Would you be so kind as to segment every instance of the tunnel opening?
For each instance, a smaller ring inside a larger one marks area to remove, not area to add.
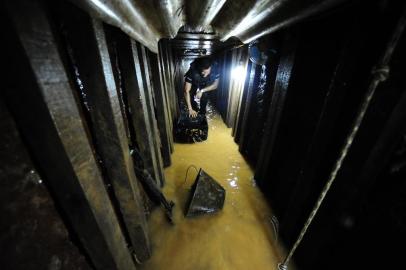
[[[6,252],[0,258],[5,269],[252,269],[326,269],[395,267],[402,253],[396,248],[405,232],[404,199],[406,98],[403,71],[405,62],[405,6],[401,2],[376,0],[370,2],[330,0],[301,2],[264,0],[234,1],[65,1],[14,0],[1,3],[1,21],[5,28],[4,87],[0,95],[1,136],[0,175],[5,187],[0,192],[2,214],[0,243]],[[219,85],[211,94],[207,111],[208,137],[201,142],[181,143],[177,140],[176,129],[180,117],[185,111],[185,75],[195,60],[209,55],[219,72]],[[216,214],[186,219],[184,211],[200,168],[225,188],[225,204]]]

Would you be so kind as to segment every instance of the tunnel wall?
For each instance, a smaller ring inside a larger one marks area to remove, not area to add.
[[[280,237],[286,248],[292,247],[333,167],[373,76],[372,71],[383,53],[386,45],[404,8],[404,4],[373,1],[366,11],[360,2],[350,3],[330,12],[261,39],[264,50],[270,57],[265,65],[256,65],[250,60],[244,89],[243,104],[233,134],[241,152],[255,169],[255,179],[268,199],[273,210],[279,221]],[[395,267],[396,263],[386,261],[391,252],[402,256],[393,248],[396,242],[400,246],[399,236],[404,236],[404,217],[405,205],[401,197],[405,190],[404,183],[395,180],[389,184],[386,179],[401,179],[404,174],[404,166],[395,167],[404,157],[403,149],[405,129],[405,81],[402,77],[401,67],[406,63],[404,52],[405,33],[403,34],[390,64],[390,75],[387,81],[379,86],[351,149],[327,198],[294,257],[298,269],[345,269],[351,261],[351,268]],[[376,235],[383,231],[388,232],[387,237]],[[385,251],[378,247],[392,246]],[[261,73],[267,77],[261,81]],[[364,255],[360,257],[360,249]]]
[[[99,269],[135,269],[137,264],[149,258],[151,253],[146,219],[153,206],[136,175],[136,170],[145,169],[160,187],[165,183],[163,167],[169,165],[172,148],[172,116],[175,111],[168,98],[169,79],[163,71],[166,62],[155,54],[117,29],[92,18],[67,1],[34,1],[18,0],[1,3],[1,19],[6,30],[4,34],[7,54],[2,54],[5,58],[6,77],[4,88],[1,93],[2,107],[7,107],[17,128],[13,132],[23,139],[23,146],[16,146],[16,153],[8,153],[23,165],[26,161],[18,159],[18,155],[26,156],[25,150],[32,160],[32,169],[44,184],[36,188],[27,188],[36,184],[28,183],[26,188],[20,186],[26,182],[26,166],[13,165],[15,172],[4,170],[7,183],[16,183],[14,188],[23,189],[20,196],[28,198],[26,202],[19,201],[19,209],[23,209],[25,203],[32,208],[30,198],[34,200],[38,189],[45,202],[43,207],[34,209],[26,223],[14,224],[20,221],[14,216],[9,220],[11,228],[18,228],[20,232],[31,232],[30,224],[45,214],[50,218],[37,230],[41,233],[36,237],[18,238],[19,245],[25,247],[24,254],[14,248],[1,256],[4,265],[14,264],[13,269],[25,269],[24,265],[30,264],[35,269],[40,269],[42,265],[52,264],[49,269],[86,269],[90,266]],[[45,238],[42,227],[48,224],[52,226],[59,226],[60,234],[51,231]],[[2,246],[10,246],[8,230],[2,230]],[[19,196],[5,203],[4,208],[11,207]],[[37,258],[26,254],[40,254]],[[10,163],[2,162],[2,168]],[[26,216],[21,210],[21,219]],[[2,154],[2,161],[8,157]],[[8,128],[4,124],[2,132]]]
[[[1,3],[1,18],[5,31],[5,86],[1,93],[2,127],[6,148],[2,161],[2,178],[7,179],[7,188],[22,191],[2,205],[9,217],[2,233],[16,238],[1,238],[7,248],[12,240],[25,247],[24,253],[39,254],[37,258],[24,256],[16,248],[1,256],[5,265],[21,261],[14,268],[25,269],[25,265],[50,265],[56,269],[88,268],[105,269],[131,269],[151,255],[146,219],[151,206],[133,168],[143,165],[159,186],[165,183],[161,168],[169,165],[173,144],[172,132],[174,120],[179,113],[177,89],[180,75],[171,41],[164,39],[159,42],[159,55],[154,54],[116,28],[105,25],[65,1],[38,1],[16,0]],[[347,4],[305,22],[260,39],[269,57],[265,64],[257,65],[247,59],[247,45],[220,53],[218,59],[223,71],[216,105],[243,153],[255,169],[255,179],[267,197],[280,223],[280,237],[287,248],[291,247],[332,168],[367,88],[373,68],[380,56],[403,7],[400,3],[375,0],[366,9],[361,1]],[[384,246],[399,245],[404,226],[404,172],[405,98],[403,72],[405,56],[400,48],[405,46],[404,36],[392,60],[390,78],[380,86],[335,184],[304,241],[297,251],[294,258],[299,269],[344,269],[351,260],[359,268],[374,268],[381,263],[389,268],[387,258],[403,254],[375,248],[370,237],[378,231],[388,232],[377,236],[374,243]],[[43,214],[49,217],[44,225],[59,226],[59,234],[51,230],[45,241],[33,246],[32,242],[42,239],[45,229],[34,224]],[[241,60],[246,71],[246,81],[237,85],[231,76],[232,70]],[[37,191],[44,200],[44,207],[36,207]],[[131,155],[135,150],[141,154],[142,163]],[[15,227],[24,237],[7,233]],[[361,259],[357,256],[360,249],[368,251]],[[31,221],[39,235],[32,235]],[[18,224],[19,212],[26,223]],[[383,260],[367,260],[370,255]],[[27,171],[34,171],[34,176],[27,176]],[[26,209],[34,209],[27,217]]]
[[[92,267],[76,244],[79,240],[72,235],[58,211],[57,207],[42,178],[29,154],[17,128],[16,124],[4,102],[0,99],[0,134],[1,140],[0,153],[2,162],[0,173],[1,184],[0,195],[0,211],[2,215],[0,222],[1,238],[0,243],[2,251],[0,258],[0,264],[3,269],[34,269],[60,269],[92,269]]]

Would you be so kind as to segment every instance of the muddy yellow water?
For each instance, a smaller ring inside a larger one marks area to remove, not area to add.
[[[145,270],[202,270],[275,269],[279,259],[272,226],[270,222],[271,213],[265,200],[253,181],[253,172],[239,152],[238,147],[231,136],[231,129],[227,128],[218,115],[212,115],[209,121],[209,136],[207,141],[194,144],[175,144],[174,152],[172,156],[172,165],[165,170],[166,184],[163,190],[165,195],[176,203],[174,214],[175,226],[169,225],[160,209],[155,210],[149,220],[149,224],[153,253],[152,258],[141,267]],[[197,173],[191,168],[185,185],[184,183],[186,170],[192,164],[198,168],[202,168],[226,189],[226,197],[223,210],[215,214],[186,219],[183,214],[184,206]]]

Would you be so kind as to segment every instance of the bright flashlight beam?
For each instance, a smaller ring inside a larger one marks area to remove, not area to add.
[[[233,69],[231,74],[233,79],[238,80],[243,80],[245,77],[245,71],[243,67],[244,66],[239,65],[237,66]]]

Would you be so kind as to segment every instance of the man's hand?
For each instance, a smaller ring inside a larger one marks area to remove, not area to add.
[[[192,117],[193,118],[197,116],[197,112],[191,108],[188,110],[189,116],[190,117]]]

